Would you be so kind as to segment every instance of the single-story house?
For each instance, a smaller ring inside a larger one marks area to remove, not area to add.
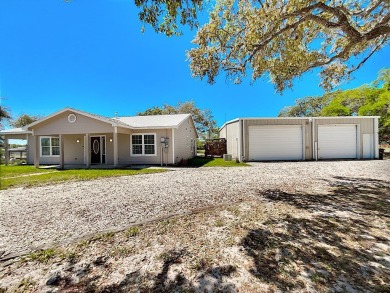
[[[227,139],[227,153],[240,161],[304,160],[333,159],[373,159],[379,157],[378,142],[378,116],[351,116],[347,117],[291,117],[269,118],[239,118],[226,122],[219,130],[220,137]]]
[[[108,118],[70,108],[66,108],[21,128],[11,129],[0,131],[0,135],[5,136],[5,145],[7,149],[9,139],[27,139],[27,164],[33,164],[37,167],[41,165],[59,165],[62,169],[65,165],[71,167],[76,165],[88,168],[92,165],[110,166],[114,167],[135,164],[176,164],[182,159],[187,159],[196,155],[196,144],[197,132],[191,114],[185,114],[123,117]],[[8,162],[8,155],[5,162]],[[10,153],[6,150],[6,154]]]

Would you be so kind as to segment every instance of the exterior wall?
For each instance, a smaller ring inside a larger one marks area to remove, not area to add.
[[[32,127],[34,131],[34,135],[48,135],[69,134],[92,133],[90,134],[99,133],[112,132],[114,128],[110,124],[79,114],[75,114],[77,118],[74,123],[69,123],[68,119],[68,115],[73,112],[67,111]]]
[[[63,148],[64,156],[64,164],[69,165],[78,164],[76,165],[84,164],[84,137],[79,135],[65,135],[63,136],[64,146],[64,150]],[[77,143],[78,138],[79,139],[79,143]]]
[[[239,121],[235,121],[226,125],[220,130],[220,134],[219,137],[221,138],[225,138],[227,142],[227,154],[231,154],[233,159],[234,158],[239,158]]]
[[[353,124],[358,125],[358,132],[360,128],[360,133],[358,133],[357,141],[358,145],[358,157],[363,159],[363,134],[372,134],[373,139],[374,141],[375,137],[375,127],[374,118],[358,118],[360,117],[352,118],[338,118],[333,118],[325,118],[327,119],[319,118],[320,119],[314,118],[314,142],[318,142],[318,125],[347,124]],[[373,140],[373,147],[375,148],[375,143]]]
[[[304,153],[305,160],[309,160],[312,158],[311,145],[311,130],[308,117],[301,119],[245,119],[244,122],[244,156],[245,160],[248,160],[249,148],[249,126],[272,125],[300,125],[303,127]],[[286,144],[286,148],[288,147]]]
[[[174,152],[175,158],[174,162],[179,163],[181,159],[188,159],[193,157],[197,154],[195,153],[196,149],[196,140],[197,136],[195,127],[190,118],[187,118],[179,127],[178,129],[174,129]]]
[[[150,156],[132,156],[131,153],[130,146],[131,134],[118,134],[118,162],[120,165],[135,164],[161,164],[161,160],[162,158],[164,164],[172,164],[172,133],[171,129],[153,129],[149,130],[136,130],[132,132],[132,134],[143,133],[141,134],[152,133],[156,135],[156,155]],[[161,137],[169,137],[169,146],[166,150],[165,147],[162,151],[160,140]],[[163,150],[163,156],[161,157],[161,153]]]
[[[363,158],[363,135],[368,134],[372,135],[372,144],[374,151],[372,158],[377,158],[377,150],[378,145],[377,138],[377,125],[374,121],[378,118],[368,117],[347,117],[328,117],[324,118],[320,117],[314,117],[312,118],[306,117],[300,118],[271,118],[257,119],[245,118],[226,124],[220,131],[220,138],[227,138],[227,152],[237,159],[240,155],[240,149],[239,145],[240,141],[240,120],[243,124],[243,159],[248,161],[249,149],[249,126],[264,125],[301,125],[303,128],[303,135],[305,160],[315,159],[315,151],[314,147],[316,142],[318,142],[318,125],[351,124],[358,125],[358,135],[357,139],[358,149],[358,157]]]

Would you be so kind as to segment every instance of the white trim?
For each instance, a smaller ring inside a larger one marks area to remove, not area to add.
[[[374,158],[377,159],[379,158],[379,143],[378,126],[378,117],[375,117],[374,120],[374,130],[373,128],[374,134]]]
[[[59,136],[40,136],[39,139],[39,145],[40,157],[60,157],[61,153],[61,141]],[[49,138],[50,144],[50,146],[43,146],[45,147],[49,147],[50,149],[50,155],[43,155],[42,152],[42,139],[44,138]],[[60,150],[60,154],[58,155],[52,155],[52,147],[53,149],[52,142],[51,138],[57,138],[59,141],[59,146],[55,146],[53,147],[58,147]]]
[[[138,157],[153,156],[157,156],[157,144],[156,137],[157,137],[156,133],[134,133],[130,135],[130,156],[133,157]],[[132,137],[134,135],[141,135],[142,137],[142,154],[133,154],[132,152],[133,148]],[[153,154],[145,154],[145,150],[144,137],[146,135],[153,135],[154,137],[154,149],[155,153]]]

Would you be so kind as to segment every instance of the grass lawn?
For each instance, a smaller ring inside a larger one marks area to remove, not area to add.
[[[192,167],[236,167],[249,166],[248,164],[244,163],[238,163],[235,161],[224,161],[223,158],[198,157],[194,157],[194,158],[188,160],[187,165],[187,166]]]
[[[76,181],[89,180],[107,177],[129,176],[130,175],[146,174],[159,172],[163,172],[166,170],[158,169],[141,169],[137,170],[125,169],[89,169],[67,170],[40,169],[29,166],[8,166],[4,168],[4,175],[3,172],[3,167],[2,165],[1,174],[0,189],[5,189],[15,187],[27,187],[50,184],[57,182],[69,181],[71,180]],[[35,175],[33,170],[36,170]],[[26,175],[32,175],[30,176],[24,176]]]
[[[2,179],[5,178],[13,177],[31,174],[38,173],[53,172],[53,169],[38,169],[33,166],[19,165],[10,165],[6,166],[4,165],[0,165],[0,175]]]

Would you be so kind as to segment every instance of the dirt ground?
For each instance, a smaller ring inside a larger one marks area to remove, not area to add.
[[[228,206],[219,206],[132,227],[122,232],[99,234],[75,243],[36,252],[0,263],[0,292],[248,292],[390,292],[390,181],[336,177],[328,181],[327,188],[313,192],[286,193],[279,190],[258,191],[258,200],[244,200]]]

